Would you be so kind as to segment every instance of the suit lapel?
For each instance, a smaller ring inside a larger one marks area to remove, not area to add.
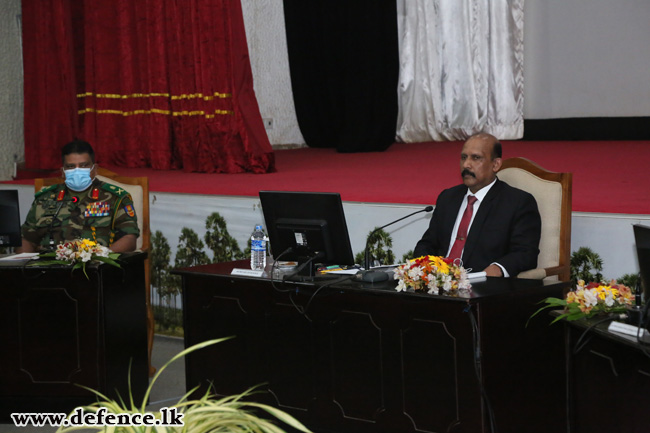
[[[483,226],[494,205],[494,200],[499,193],[503,186],[503,183],[497,179],[496,183],[492,187],[484,199],[481,203],[470,229],[463,253],[463,261],[466,262],[465,259],[470,257],[481,236]]]

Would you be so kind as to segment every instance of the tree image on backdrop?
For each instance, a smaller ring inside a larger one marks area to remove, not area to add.
[[[571,272],[571,279],[574,288],[579,279],[588,283],[591,282],[600,282],[603,278],[601,272],[603,268],[603,261],[599,255],[587,247],[582,247],[572,253],[570,262]]]
[[[374,233],[370,231],[366,242],[367,242],[371,263],[371,264],[377,261],[382,265],[390,265],[395,263],[395,256],[392,250],[393,243],[392,238],[387,232],[382,229]],[[355,263],[364,265],[365,260],[365,251],[360,251],[355,257]]]
[[[183,226],[179,240],[178,248],[175,259],[175,268],[182,268],[201,265],[210,263],[209,257],[205,251],[203,251],[205,245],[196,232],[189,228]]]
[[[170,274],[171,267],[170,263],[171,257],[171,247],[161,231],[155,231],[153,235],[150,254],[151,268],[150,266],[152,288],[151,293],[152,298],[151,303],[153,309],[157,332],[162,333],[176,335],[181,335],[181,330],[182,318],[177,305],[177,300],[180,293],[180,281],[177,276]]]
[[[226,220],[218,213],[214,211],[206,220],[206,232],[204,238],[206,245],[213,253],[213,263],[225,262],[234,260],[245,259],[250,252],[250,248],[242,252],[239,247],[238,242],[228,233]]]
[[[202,240],[198,233],[189,227],[182,227],[179,238],[173,268],[182,268],[212,263],[226,262],[245,258],[250,255],[250,239],[246,249],[242,252],[237,241],[229,234],[226,221],[217,211],[206,217],[205,227],[206,231]],[[156,332],[174,335],[182,335],[182,311],[179,307],[179,300],[181,292],[181,280],[179,276],[171,274],[171,249],[167,240],[161,231],[154,232],[150,254],[151,266],[152,302],[156,324]],[[206,247],[213,253],[212,261],[206,251]]]

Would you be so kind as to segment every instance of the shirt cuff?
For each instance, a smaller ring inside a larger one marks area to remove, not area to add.
[[[499,266],[499,267],[502,271],[503,277],[508,279],[509,275],[505,268],[501,265],[499,263],[493,262],[492,264]]]

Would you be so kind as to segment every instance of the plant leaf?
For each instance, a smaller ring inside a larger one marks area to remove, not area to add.
[[[93,257],[93,260],[95,260],[103,262],[119,268],[121,268],[120,264],[112,258],[111,258],[109,254],[109,257],[105,257],[97,256]]]

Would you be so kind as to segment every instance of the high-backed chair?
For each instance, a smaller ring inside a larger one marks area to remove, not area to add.
[[[501,168],[497,175],[499,179],[515,187],[531,193],[536,199],[541,217],[542,227],[537,268],[519,273],[518,278],[530,278],[541,279],[549,277],[563,281],[570,281],[570,259],[572,196],[572,173],[561,173],[548,171],[526,158],[515,157],[504,160]]]
[[[151,236],[150,231],[148,177],[125,177],[104,168],[98,166],[97,171],[97,178],[102,181],[115,185],[129,192],[132,198],[137,217],[140,234],[137,240],[136,249],[143,251],[148,252],[150,248]],[[156,370],[151,365],[151,355],[155,325],[150,300],[150,262],[148,257],[144,262],[145,274],[145,280],[147,320],[148,351],[149,355],[150,375]],[[34,183],[36,193],[44,187],[64,182],[62,178],[36,178]]]

